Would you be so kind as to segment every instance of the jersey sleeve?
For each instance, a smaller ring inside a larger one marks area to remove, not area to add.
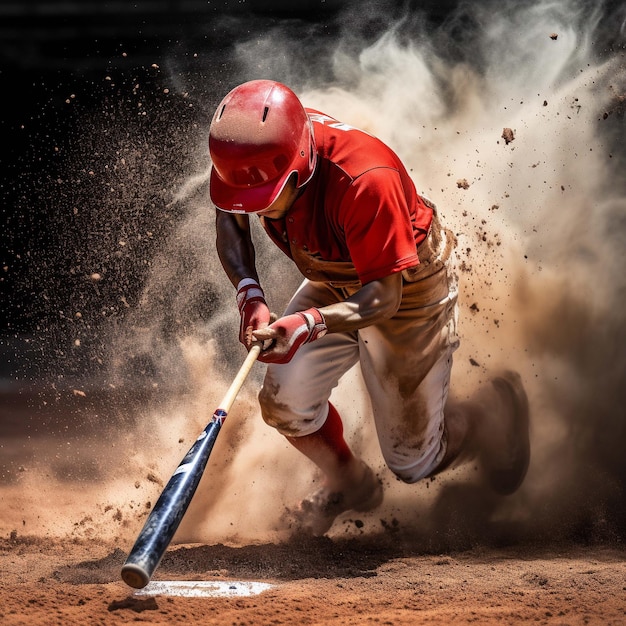
[[[391,167],[378,167],[367,171],[355,179],[342,199],[340,215],[346,242],[352,260],[362,285],[419,264],[413,230],[405,193],[402,184],[399,172]]]

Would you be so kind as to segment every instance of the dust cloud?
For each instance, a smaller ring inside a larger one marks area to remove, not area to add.
[[[387,501],[369,522],[400,520],[420,532],[443,531],[443,525],[461,525],[467,533],[586,538],[618,535],[623,527],[622,489],[625,471],[620,451],[624,436],[623,381],[626,363],[623,352],[624,234],[624,109],[626,76],[623,52],[607,53],[606,7],[566,1],[522,3],[476,4],[459,10],[431,38],[408,16],[368,45],[356,50],[344,41],[332,51],[330,81],[308,76],[297,87],[304,103],[381,137],[396,149],[410,168],[419,191],[430,197],[459,239],[462,314],[460,329],[462,345],[456,356],[453,385],[455,395],[467,396],[503,366],[522,372],[531,400],[533,459],[526,483],[517,495],[499,503],[476,495],[467,471],[435,485],[399,486],[382,467],[357,371],[336,390],[335,401],[347,421],[348,435],[361,454],[380,471],[387,484]],[[292,56],[293,42],[285,35],[272,38],[273,52],[264,47],[264,69],[276,63],[285,75],[269,74],[284,81],[298,73],[280,63]],[[270,520],[282,503],[280,490],[269,487],[266,514],[253,499],[248,515]],[[256,473],[246,456],[259,446],[249,438],[234,461],[232,476]],[[449,52],[453,35],[466,25],[467,54],[455,59]],[[264,484],[288,483],[290,498],[298,498],[298,489],[275,468]],[[239,47],[244,61],[259,42]],[[268,293],[276,293],[273,278],[262,276]],[[275,446],[271,453],[278,460],[286,453]],[[233,509],[241,512],[241,503],[234,498]],[[220,505],[218,517],[229,514]]]
[[[243,37],[233,45],[232,75],[194,97],[195,112],[184,133],[174,122],[174,110],[162,118],[163,133],[176,126],[169,150],[184,145],[185,164],[165,181],[141,168],[137,154],[124,144],[124,128],[107,157],[118,165],[112,179],[127,201],[107,242],[118,248],[121,233],[128,242],[140,231],[152,252],[129,257],[143,263],[134,297],[124,300],[123,312],[104,328],[103,377],[109,387],[121,394],[124,418],[106,427],[115,463],[104,445],[97,452],[96,482],[86,489],[80,506],[93,511],[80,521],[66,513],[62,501],[44,511],[34,495],[25,505],[31,526],[49,533],[70,532],[133,539],[169,476],[211,416],[246,354],[236,340],[238,320],[233,293],[214,251],[213,214],[208,201],[207,131],[212,111],[226,91],[243,80],[268,77],[290,84],[306,104],[377,135],[391,145],[408,165],[419,191],[430,198],[457,237],[461,286],[460,348],[454,357],[453,394],[465,398],[503,366],[521,371],[531,402],[532,461],[527,479],[518,493],[504,500],[494,500],[473,486],[471,467],[413,486],[397,483],[382,464],[359,371],[351,371],[335,392],[334,401],[345,418],[346,435],[356,451],[378,471],[386,487],[386,500],[378,511],[336,524],[333,534],[350,535],[399,528],[445,546],[503,538],[604,539],[624,536],[626,463],[621,452],[625,438],[624,265],[626,64],[623,49],[626,12],[609,4],[562,1],[461,3],[442,23],[430,24],[420,12],[392,16],[374,5],[347,10],[337,18],[339,35],[316,43],[312,26],[296,33],[283,24],[260,36]],[[306,494],[317,477],[312,467],[262,422],[255,399],[264,367],[257,363],[224,425],[200,487],[174,541],[245,543],[280,539],[281,510]],[[255,225],[260,275],[272,310],[280,311],[301,279]],[[156,165],[164,149],[142,135],[140,154]],[[137,218],[131,211],[147,198],[153,202],[150,213]],[[36,471],[19,482],[22,489],[36,484]],[[66,525],[47,523],[52,510]]]
[[[406,16],[375,40],[358,48],[350,38],[338,42],[318,78],[310,67],[304,78],[284,61],[293,57],[294,44],[284,32],[273,33],[272,43],[242,42],[237,50],[250,75],[261,59],[268,76],[287,82],[292,79],[304,103],[381,137],[396,149],[412,171],[418,190],[435,201],[444,220],[458,234],[461,287],[461,347],[456,356],[452,392],[465,398],[502,367],[514,368],[524,376],[531,402],[533,459],[526,483],[514,497],[495,502],[472,485],[471,467],[432,483],[410,486],[397,484],[382,466],[357,370],[336,391],[334,400],[345,418],[350,443],[382,474],[388,493],[382,508],[364,519],[366,529],[399,524],[423,536],[446,535],[444,542],[480,537],[606,538],[621,535],[624,515],[622,492],[625,470],[620,450],[624,437],[624,392],[623,315],[624,208],[623,145],[626,80],[624,53],[607,50],[614,33],[603,18],[604,6],[562,2],[481,4],[460,8],[434,34],[425,32],[423,23]],[[223,495],[202,526],[200,511],[193,519],[201,539],[215,538],[216,520],[235,519],[233,534],[258,536],[264,519],[271,525],[284,504],[306,492],[307,479],[294,482],[294,475],[315,477],[311,470],[270,435],[259,445],[258,417],[252,404],[245,422],[256,432],[239,443],[237,454],[228,465],[230,498]],[[268,269],[277,259],[262,268],[263,283],[271,297],[286,298]],[[462,43],[451,53],[458,29],[465,29]],[[355,528],[350,520],[334,532],[351,533]],[[271,253],[260,239],[261,257]],[[357,15],[345,20],[354,26]]]

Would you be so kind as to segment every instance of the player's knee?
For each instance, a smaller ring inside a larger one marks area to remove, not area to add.
[[[445,445],[441,441],[439,446],[425,451],[420,455],[412,459],[405,458],[388,458],[386,461],[389,468],[397,478],[403,482],[410,484],[416,483],[423,479],[433,475],[439,466],[445,453]]]
[[[400,480],[405,483],[409,484],[413,484],[418,482],[423,479],[427,475],[423,475],[419,472],[414,471],[400,470],[395,470],[390,468],[393,474]]]
[[[282,423],[280,406],[276,400],[275,394],[265,385],[264,385],[259,392],[258,397],[262,417],[266,424],[280,430]]]
[[[297,435],[299,430],[297,426],[296,417],[294,413],[283,399],[279,399],[273,387],[269,385],[264,384],[258,395],[259,403],[262,417],[266,424],[274,428],[280,433],[287,436],[293,436]]]
[[[274,428],[280,433],[286,436],[304,436],[316,431],[323,425],[327,412],[328,402],[308,403],[302,407],[295,397],[284,397],[278,394],[276,389],[273,385],[264,384],[260,391],[258,396],[262,417],[266,424]]]

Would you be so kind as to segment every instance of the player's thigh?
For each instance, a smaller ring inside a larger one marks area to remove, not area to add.
[[[357,333],[332,333],[300,348],[288,364],[268,364],[265,378],[259,397],[264,420],[285,435],[301,436],[314,432],[320,428],[326,419],[328,408],[327,403],[332,391],[336,387],[341,376],[357,362],[359,353]],[[286,314],[316,306],[320,307],[340,300],[343,296],[334,289],[322,284],[305,281],[298,290],[287,307]]]

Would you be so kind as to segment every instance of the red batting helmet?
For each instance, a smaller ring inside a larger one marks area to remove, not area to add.
[[[263,210],[270,206],[282,190],[290,175],[295,172],[297,176],[296,186],[301,188],[311,177],[315,168],[316,152],[311,123],[303,106],[295,93],[281,83],[269,80],[254,80],[242,84],[229,92],[219,105],[211,123],[209,137],[209,149],[213,164],[210,177],[210,194],[212,202],[219,208],[228,212],[251,213]]]

